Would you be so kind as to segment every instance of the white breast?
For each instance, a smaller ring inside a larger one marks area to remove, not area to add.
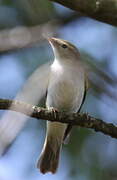
[[[47,97],[47,101],[46,103],[47,107],[54,107],[58,109],[58,110],[65,111],[74,112],[78,111],[79,108],[82,102],[83,97],[84,93],[84,73],[81,67],[80,69],[77,63],[75,66],[69,66],[58,63],[60,62],[54,61],[54,62],[51,67],[51,75],[49,83]]]

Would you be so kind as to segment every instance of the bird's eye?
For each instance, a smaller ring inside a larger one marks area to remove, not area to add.
[[[67,48],[68,46],[66,44],[62,44],[62,48]]]

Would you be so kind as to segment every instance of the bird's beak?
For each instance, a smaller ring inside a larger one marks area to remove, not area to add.
[[[49,38],[47,39],[52,46],[53,44],[53,46],[57,44],[57,39],[52,37],[53,38]]]
[[[53,43],[54,39],[55,38],[48,38],[46,39],[50,42],[48,43]]]
[[[56,57],[58,53],[59,42],[57,38],[52,38],[54,37],[46,39],[48,40],[52,48],[55,55]]]

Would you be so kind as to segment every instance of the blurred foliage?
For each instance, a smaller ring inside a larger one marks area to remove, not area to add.
[[[25,24],[30,25],[34,25],[43,23],[48,21],[52,18],[54,14],[54,10],[53,5],[46,0],[15,0],[14,3],[14,5],[19,12],[19,16],[23,18]]]
[[[40,24],[48,21],[53,18],[55,13],[54,9],[53,4],[49,3],[49,1],[45,0],[12,0],[14,1],[6,0],[2,0],[4,1],[0,1],[1,16],[0,21],[0,27],[3,28],[7,28],[12,27],[18,25],[28,25],[28,26]]]

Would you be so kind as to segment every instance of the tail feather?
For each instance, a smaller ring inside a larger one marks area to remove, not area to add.
[[[37,168],[39,168],[42,173],[44,174],[48,172],[52,172],[53,174],[56,173],[57,167],[58,169],[59,156],[61,147],[61,143],[58,143],[56,139],[56,142],[55,140],[53,144],[52,139],[48,139],[50,140],[46,140],[44,147],[44,150],[43,150],[39,160],[38,159]]]

